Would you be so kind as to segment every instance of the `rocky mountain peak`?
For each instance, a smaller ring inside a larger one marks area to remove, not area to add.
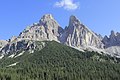
[[[58,37],[59,37],[63,30],[59,25],[56,20],[55,20],[51,14],[45,14],[47,15],[42,15],[44,16],[40,19],[39,23],[35,23],[31,26],[27,27],[22,33],[21,31],[20,37],[25,39],[36,40],[38,41],[51,40],[49,41],[53,40],[58,41]]]
[[[56,29],[60,27],[60,26],[57,21],[56,21],[52,15],[53,14],[45,14],[47,15],[42,15],[44,16],[40,19],[39,23],[40,27],[41,25],[48,29]]]
[[[44,15],[43,15],[42,19],[54,19],[52,14],[46,14]]]
[[[79,22],[79,18],[78,20],[77,17],[73,15],[71,15],[70,18],[70,23]]]
[[[79,20],[76,16],[72,15],[71,14],[69,21],[69,27],[71,27],[72,28],[77,26],[75,25],[80,25],[81,24]]]
[[[118,32],[115,34],[118,36],[120,36],[120,33]]]
[[[106,48],[113,46],[120,46],[120,33],[119,32],[115,33],[112,29],[110,36],[106,38],[106,35],[103,40],[102,40],[105,45]]]
[[[33,23],[33,24],[27,27],[22,31],[18,37],[13,36],[9,41],[1,41],[0,39],[0,54],[3,53],[11,53],[23,50],[29,50],[31,51],[35,49],[36,45],[34,42],[37,41],[51,41],[53,40],[66,45],[76,48],[80,50],[92,50],[108,49],[105,51],[110,52],[108,51],[112,52],[112,51],[116,52],[120,51],[118,50],[120,49],[116,47],[114,48],[112,47],[116,46],[120,46],[120,34],[119,32],[115,33],[112,29],[110,36],[105,36],[103,39],[102,36],[97,34],[91,30],[85,25],[80,22],[80,21],[76,16],[72,15],[71,15],[69,19],[69,23],[68,26],[66,26],[64,30],[57,22],[52,15],[53,14],[45,14],[47,15],[43,15],[41,19],[37,23]]]
[[[72,15],[73,16],[70,16],[69,24],[68,28],[65,28],[65,30],[62,36],[61,41],[66,44],[70,46],[76,47],[81,48],[79,47],[93,46],[99,48],[103,48],[103,43],[102,45],[101,39],[99,39],[98,35],[97,37],[95,33],[90,30],[84,25],[81,23],[80,24],[80,20],[76,17]]]
[[[53,17],[52,14],[45,14],[47,15],[42,15],[44,16],[40,19],[39,23],[40,21],[40,24],[44,24],[50,21],[55,21],[56,22]]]
[[[110,36],[111,37],[115,37],[116,35],[116,34],[112,29]]]

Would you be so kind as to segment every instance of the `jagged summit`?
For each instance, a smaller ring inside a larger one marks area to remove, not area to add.
[[[28,40],[41,41],[50,41],[54,40],[63,44],[65,44],[72,47],[79,48],[83,47],[85,48],[89,46],[95,47],[98,48],[103,48],[103,45],[101,41],[97,35],[90,30],[84,25],[81,22],[80,24],[80,20],[76,17],[77,16],[71,15],[69,19],[69,24],[67,28],[65,29],[62,28],[57,22],[52,15],[53,14],[45,14],[47,15],[43,15],[39,22],[27,27],[27,28],[22,31],[18,37],[15,37],[11,38],[10,42],[8,46],[11,47],[11,44],[18,44],[19,41],[20,43],[19,45],[23,43],[24,45],[24,40]],[[4,52],[5,47],[2,51]],[[9,49],[8,47],[7,49]]]
[[[61,38],[61,42],[70,46],[79,47],[84,47],[91,46],[99,48],[103,48],[103,44],[102,43],[100,38],[99,40],[99,37],[94,33],[90,30],[84,25],[81,23],[80,24],[80,20],[74,16],[72,16],[74,15],[70,16],[69,24],[68,28],[66,28]]]
[[[74,26],[74,24],[81,24],[79,20],[76,16],[72,15],[71,14],[69,21],[69,26]]]
[[[40,25],[44,25],[46,22],[53,21],[57,23],[53,17],[52,14],[45,14],[47,15],[43,15],[39,22]]]
[[[111,32],[110,37],[112,37],[116,36],[116,34],[112,29]]]
[[[118,32],[115,33],[112,29],[110,36],[108,37],[109,36],[105,36],[103,40],[102,40],[105,45],[106,48],[113,46],[120,46],[120,33]]]
[[[75,30],[73,29],[81,26],[76,26],[81,24],[79,20],[76,16],[72,15],[71,15],[69,19],[69,23],[68,28],[69,30]],[[70,31],[70,32],[71,32],[72,31]]]
[[[115,33],[114,31],[111,31],[111,35],[108,37],[109,36],[105,36],[103,39],[100,34],[99,36],[82,23],[80,21],[76,16],[72,15],[70,16],[68,26],[64,29],[61,27],[51,14],[47,14],[42,16],[38,23],[32,23],[34,24],[27,27],[27,28],[22,31],[18,37],[13,37],[6,43],[5,41],[5,45],[7,46],[2,45],[4,44],[3,42],[1,43],[2,47],[2,49],[1,49],[3,53],[7,53],[11,51],[11,50],[16,51],[18,50],[16,49],[22,49],[24,47],[29,47],[25,45],[27,45],[29,41],[51,41],[53,40],[58,42],[62,44],[63,44],[76,48],[80,50],[82,49],[83,50],[87,49],[88,50],[95,50],[105,49],[112,46],[120,46],[120,34],[119,32]],[[32,44],[32,42],[31,42],[28,44]],[[111,48],[114,49],[115,49],[116,48]],[[103,51],[105,50],[101,50]],[[116,50],[112,50],[114,51]]]
[[[42,20],[43,18],[46,19],[44,18],[50,19],[54,19],[52,14],[45,14],[44,16],[43,14]]]
[[[49,41],[53,40],[58,41],[58,38],[63,30],[57,22],[53,17],[51,14],[45,14],[47,15],[42,15],[44,16],[40,19],[39,23],[34,24],[34,25],[29,27],[28,29],[25,29],[25,31],[21,32],[20,37],[21,38],[33,40],[39,40],[37,41],[51,40]]]

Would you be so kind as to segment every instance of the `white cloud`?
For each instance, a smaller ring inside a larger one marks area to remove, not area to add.
[[[55,3],[55,6],[58,7],[62,7],[67,10],[75,10],[79,8],[79,2],[73,2],[73,0],[62,0],[60,1]]]

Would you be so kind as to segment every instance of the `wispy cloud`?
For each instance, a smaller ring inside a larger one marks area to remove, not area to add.
[[[72,0],[62,0],[60,1],[55,3],[55,6],[58,7],[62,7],[67,10],[75,10],[79,8],[79,2],[75,2]]]

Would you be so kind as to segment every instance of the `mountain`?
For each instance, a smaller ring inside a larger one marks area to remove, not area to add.
[[[47,14],[43,16],[38,23],[33,23],[33,25],[29,26],[20,33],[18,37],[14,37],[14,35],[9,41],[9,43],[2,48],[1,53],[7,54],[9,53],[13,53],[14,50],[15,52],[19,51],[19,49],[23,48],[27,48],[27,45],[28,44],[30,43],[24,43],[24,41],[28,40],[29,42],[29,40],[40,41],[50,41],[54,40],[60,43],[76,48],[80,50],[83,49],[88,49],[95,50],[95,48],[103,49],[104,48],[104,44],[102,42],[101,38],[97,34],[93,32],[84,25],[81,23],[80,22],[76,17],[72,15],[71,17],[70,15],[69,26],[64,29],[61,27],[60,26],[57,22],[53,17],[51,14]],[[26,46],[23,47],[23,45],[24,45],[26,44]]]
[[[69,46],[76,47],[82,47],[91,46],[99,48],[103,48],[104,45],[102,43],[98,36],[90,30],[84,25],[80,23],[80,22],[75,16],[71,16],[69,22],[69,26],[64,29],[61,28],[63,27],[60,27],[56,20],[55,20],[51,14],[47,14],[45,15],[40,19],[39,23],[35,23],[31,26],[26,28],[19,36],[19,38],[33,40],[43,41],[46,40],[54,40],[67,45]]]
[[[102,40],[105,45],[105,49],[106,48],[113,46],[120,46],[120,33],[119,32],[115,33],[114,31],[111,31],[111,33],[109,37],[105,36],[103,40]]]
[[[59,36],[62,34],[63,30],[57,22],[57,20],[56,22],[51,14],[47,14],[45,15],[40,19],[39,23],[35,23],[31,26],[26,28],[23,32],[20,33],[19,38],[32,40],[36,40],[41,41],[48,40],[52,41],[51,40],[59,41]]]
[[[46,14],[40,19],[38,23],[33,23],[33,25],[29,26],[20,33],[19,36],[14,36],[10,39],[6,41],[1,39],[0,44],[0,80],[120,80],[120,43],[120,33],[112,31],[110,37],[106,36],[103,38],[100,34],[98,35],[83,24],[82,24],[78,18],[72,15],[69,20],[69,24],[63,29],[57,22],[51,14]]]
[[[68,26],[66,26],[64,30],[57,22],[51,14],[45,14],[47,15],[43,15],[43,16],[39,21],[38,23],[32,23],[34,24],[29,26],[20,33],[19,36],[16,37],[14,36],[6,42],[7,41],[2,41],[2,44],[0,46],[2,47],[0,51],[1,57],[3,57],[3,55],[7,54],[11,53],[10,54],[14,52],[15,53],[24,48],[25,49],[27,49],[29,44],[29,48],[30,46],[31,43],[29,43],[31,40],[36,41],[51,41],[53,40],[66,45],[72,47],[81,51],[87,50],[92,51],[96,51],[100,53],[104,53],[108,54],[112,56],[120,57],[120,53],[119,48],[120,44],[120,34],[119,32],[115,33],[114,31],[111,31],[111,35],[109,36],[110,37],[106,36],[103,38],[99,33],[99,35],[94,32],[88,28],[88,27],[81,23],[79,19],[73,15],[71,16],[70,17]],[[31,48],[30,51],[32,51]],[[113,47],[116,46],[118,47]]]
[[[103,55],[96,52],[91,52],[87,51],[83,52],[80,51],[65,45],[59,43],[55,41],[35,41],[36,46],[41,47],[43,43],[45,44],[43,48],[40,50],[36,48],[35,47],[35,51],[33,53],[29,53],[29,51],[25,50],[21,51],[23,52],[18,52],[15,56],[11,57],[7,57],[12,55],[7,55],[2,59],[0,61],[0,79],[5,80],[91,80],[98,80],[96,79],[105,80],[119,80],[120,78],[119,73],[120,75],[120,68],[119,59],[114,57],[110,57],[109,55]]]
[[[78,47],[76,48],[84,47],[93,46],[91,47],[103,48],[104,46],[104,44],[102,43],[100,38],[94,33],[90,30],[84,25],[81,23],[80,22],[76,17],[72,15],[70,18],[68,27],[65,28],[64,33],[63,33],[61,38],[61,42],[67,44],[69,46]]]
[[[110,36],[109,37],[107,36],[104,37],[102,41],[105,45],[105,51],[109,53],[110,55],[115,56],[120,58],[120,33],[119,32],[115,33],[112,29]]]

